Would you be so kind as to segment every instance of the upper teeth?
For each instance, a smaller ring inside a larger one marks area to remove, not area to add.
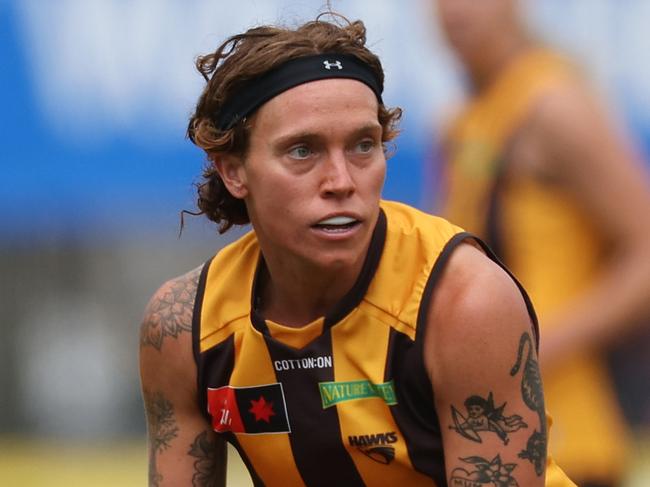
[[[345,216],[335,216],[337,217],[333,217],[320,221],[319,224],[322,225],[346,225],[355,222],[355,219]]]

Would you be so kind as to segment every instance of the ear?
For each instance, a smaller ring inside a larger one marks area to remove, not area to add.
[[[244,167],[243,160],[239,157],[231,155],[218,155],[214,162],[216,168],[221,178],[231,195],[239,199],[244,199],[248,194],[246,172]]]

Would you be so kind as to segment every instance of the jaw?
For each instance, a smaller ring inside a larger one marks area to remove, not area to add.
[[[280,246],[265,239],[263,235],[258,235],[262,252],[267,263],[269,271],[274,279],[286,279],[304,283],[304,285],[319,287],[319,282],[344,281],[355,280],[365,259],[372,231],[364,232],[366,225],[358,224],[354,228],[341,231],[332,231],[308,228],[306,232],[295,235],[286,245]]]

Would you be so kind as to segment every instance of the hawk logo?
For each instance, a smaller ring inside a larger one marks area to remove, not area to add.
[[[325,69],[330,70],[333,68],[331,67],[336,67],[339,71],[343,69],[342,63],[338,60],[331,62],[327,60],[323,61],[323,62]]]
[[[391,463],[395,456],[395,448],[389,445],[398,441],[397,434],[394,432],[386,432],[377,434],[353,436],[348,437],[350,446],[355,447],[366,456],[372,460],[382,464],[387,465]]]

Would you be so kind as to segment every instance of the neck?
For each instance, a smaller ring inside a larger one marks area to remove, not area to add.
[[[265,254],[266,270],[260,283],[261,309],[266,318],[286,326],[299,327],[306,325],[327,314],[352,288],[361,272],[364,260],[365,254],[352,266],[339,269],[323,269],[303,263],[288,264],[286,260],[275,259]]]
[[[523,52],[531,48],[533,44],[531,40],[523,34],[505,34],[498,39],[495,39],[487,48],[483,50],[471,59],[466,59],[465,62],[472,85],[475,91],[480,93],[489,87],[494,80],[498,78],[506,66],[507,66]]]

